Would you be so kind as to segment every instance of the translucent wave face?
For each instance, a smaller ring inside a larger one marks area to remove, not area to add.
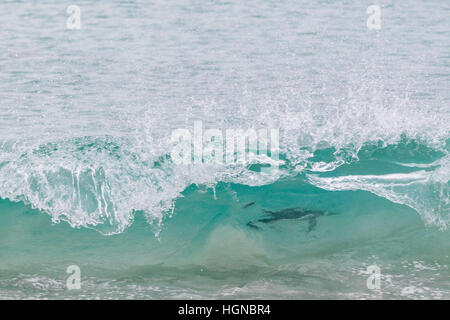
[[[1,197],[17,201],[24,200],[36,208],[41,209],[51,214],[54,221],[65,220],[75,227],[93,227],[105,233],[122,232],[133,220],[133,210],[145,210],[151,219],[158,219],[164,211],[169,210],[178,192],[183,190],[183,185],[178,189],[165,187],[171,183],[163,164],[156,168],[150,163],[141,160],[138,155],[125,150],[126,141],[113,141],[110,137],[100,138],[85,137],[77,139],[65,140],[47,144],[8,156],[8,160],[3,162],[0,172],[2,182],[0,191]]]
[[[420,171],[404,174],[372,175],[353,175],[325,178],[312,175],[308,176],[310,182],[314,185],[324,189],[332,191],[353,190],[361,190],[368,191],[385,198],[393,202],[403,204],[409,206],[417,211],[422,217],[427,224],[439,226],[440,228],[445,229],[450,225],[450,185],[448,175],[448,165],[445,167],[441,167],[437,170],[432,172]]]
[[[136,132],[122,136],[84,137],[60,140],[50,137],[47,143],[32,142],[24,143],[5,141],[2,146],[3,150],[0,171],[2,178],[0,197],[24,201],[51,214],[54,221],[65,220],[75,227],[92,227],[104,233],[122,232],[132,223],[135,211],[144,211],[158,234],[164,217],[172,214],[175,201],[190,184],[213,186],[219,181],[246,184],[255,186],[272,183],[278,179],[303,173],[335,172],[337,168],[357,163],[360,157],[370,153],[366,158],[377,158],[376,150],[390,150],[382,160],[405,163],[411,168],[431,166],[427,171],[416,171],[406,183],[402,174],[386,176],[360,175],[322,177],[309,175],[309,182],[326,190],[366,190],[393,201],[407,205],[417,210],[427,223],[446,227],[448,223],[448,175],[449,171],[448,152],[448,113],[441,109],[434,112],[425,111],[406,98],[402,99],[385,91],[376,92],[360,89],[355,92],[350,90],[339,99],[337,95],[332,104],[319,107],[290,91],[278,96],[269,98],[263,103],[256,99],[251,106],[239,105],[240,112],[225,111],[219,114],[217,102],[191,102],[192,108],[168,121],[166,115],[150,106],[142,120],[134,122]],[[203,164],[177,165],[170,159],[171,133],[178,128],[192,130],[195,119],[204,119],[205,128],[220,129],[276,128],[280,130],[280,147],[282,158],[280,170],[272,176],[262,175],[252,170],[251,163],[224,165]],[[209,117],[211,110],[216,110],[216,118]],[[428,156],[422,156],[420,149],[424,149]]]

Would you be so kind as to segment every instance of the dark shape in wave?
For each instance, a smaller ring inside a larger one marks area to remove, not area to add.
[[[253,201],[253,202],[248,203],[242,207],[244,209],[254,205],[256,202],[257,201]]]
[[[289,208],[277,211],[273,211],[263,210],[263,212],[267,214],[267,217],[254,221],[247,222],[247,226],[256,229],[262,229],[256,225],[258,223],[272,223],[281,220],[306,220],[308,223],[308,232],[312,230],[316,227],[317,223],[317,217],[331,214],[325,211],[319,210],[311,210],[303,208]]]

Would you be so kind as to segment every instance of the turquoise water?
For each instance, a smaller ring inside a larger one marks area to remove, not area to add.
[[[163,299],[184,298],[305,299],[450,299],[450,286],[450,7],[447,1],[375,1],[381,8],[381,30],[368,30],[366,9],[372,1],[183,1],[77,1],[81,11],[81,30],[66,30],[67,5],[55,0],[37,1],[2,1],[0,10],[0,299]],[[192,130],[199,120],[205,129],[279,129],[280,169],[264,175],[265,159],[229,164],[176,164],[170,154],[172,131],[180,129]],[[81,269],[81,289],[68,290],[66,269],[73,264]],[[380,267],[380,287],[372,289],[367,284],[370,266]],[[272,219],[292,210],[300,214],[292,219]]]

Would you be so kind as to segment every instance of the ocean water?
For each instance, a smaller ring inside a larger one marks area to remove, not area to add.
[[[210,1],[78,0],[73,3],[50,0],[3,0],[0,4],[0,299],[450,299],[450,4],[447,0],[295,1]],[[225,133],[232,129],[279,130],[279,161],[261,157],[231,164],[201,162],[177,163],[171,153],[173,132],[183,128],[193,133],[196,124]],[[68,5],[80,7],[80,29],[67,29]],[[80,269],[81,288],[69,290],[67,267],[76,266]],[[368,28],[368,6],[380,6],[380,28]],[[270,162],[279,169],[264,172]],[[298,215],[285,220],[288,211]]]

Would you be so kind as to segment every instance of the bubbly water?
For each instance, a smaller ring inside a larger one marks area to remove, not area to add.
[[[416,1],[293,1],[210,1],[78,0],[75,4],[53,0],[2,0],[0,10],[0,298],[99,298],[128,299],[151,298],[330,298],[334,299],[363,298],[450,298],[450,4],[447,0]],[[193,132],[195,122],[222,132],[232,129],[279,130],[279,168],[268,175],[260,172],[268,158],[230,164],[175,163],[170,153],[172,132],[181,128]],[[289,208],[321,213],[263,223],[269,211],[280,214]],[[81,268],[81,289],[68,290],[66,269],[73,264]],[[68,5],[79,6],[80,29],[70,27],[73,11],[66,12]],[[370,28],[371,4],[380,8],[377,28]],[[380,282],[372,282],[374,265]]]

